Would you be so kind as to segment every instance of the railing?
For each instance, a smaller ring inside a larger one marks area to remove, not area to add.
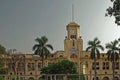
[[[93,77],[94,79],[94,74],[89,75],[91,74],[84,74],[80,75],[76,74],[42,74],[40,75],[0,75],[0,80],[94,80]],[[112,78],[112,74],[97,74],[97,80],[113,80]],[[114,80],[120,80],[120,74],[115,74],[115,79]]]

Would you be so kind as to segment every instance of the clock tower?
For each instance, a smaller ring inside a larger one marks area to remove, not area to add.
[[[81,51],[83,51],[83,41],[80,36],[80,27],[77,23],[73,22],[70,22],[66,27],[67,32],[67,36],[65,37],[64,44],[64,48],[65,54],[68,59],[73,61],[74,60],[75,61],[79,59],[77,58],[81,56],[80,55]]]

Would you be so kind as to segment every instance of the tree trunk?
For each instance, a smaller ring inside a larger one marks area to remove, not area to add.
[[[16,73],[17,69],[16,67],[17,67],[14,62],[13,64],[12,62],[12,68],[15,76],[17,72]]]
[[[114,59],[112,63],[113,75],[113,80],[116,80],[114,79],[115,75],[114,72],[115,74],[115,64]]]
[[[115,54],[113,55],[113,61],[112,60],[113,80],[115,80],[114,76],[115,77]],[[114,52],[115,53],[115,52]]]
[[[42,55],[41,54],[42,57],[42,69],[44,66],[44,53],[43,48],[41,53]]]
[[[97,75],[96,77],[97,74],[96,71],[96,57],[94,60],[94,80],[96,80]]]

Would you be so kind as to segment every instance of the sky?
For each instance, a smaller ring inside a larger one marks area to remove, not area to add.
[[[64,40],[66,35],[66,25],[72,21],[72,5],[74,5],[74,21],[80,25],[80,36],[82,36],[84,49],[85,50],[87,46],[87,42],[90,40],[93,40],[93,38],[98,37],[101,42],[103,46],[107,43],[116,39],[120,37],[120,26],[117,26],[114,22],[114,17],[105,17],[106,10],[111,4],[110,0],[0,0],[0,44],[4,46],[7,50],[10,49],[16,49],[20,52],[25,53],[33,53],[32,48],[36,42],[35,43],[35,38],[40,37],[45,35],[49,40],[48,44],[49,43],[52,44],[54,48],[54,52],[58,50],[64,50]]]

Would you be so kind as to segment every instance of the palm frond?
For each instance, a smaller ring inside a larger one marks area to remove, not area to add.
[[[41,38],[38,38],[38,37],[34,40],[38,43],[41,44],[42,42]]]
[[[120,41],[120,38],[118,38],[118,41]]]
[[[93,45],[93,42],[92,41],[88,41],[87,45]]]
[[[40,45],[39,44],[35,44],[32,49],[32,50],[36,50]]]
[[[96,48],[97,58],[100,58],[100,51],[97,49]]]
[[[113,40],[115,41],[111,41],[111,42],[106,44],[106,48],[108,49],[107,54],[109,58],[110,61],[113,61],[116,60],[114,61],[118,60],[119,56],[118,54],[120,50],[118,42],[119,44],[119,41],[117,40]]]
[[[97,37],[95,37],[93,41],[95,42],[99,41]]]
[[[52,45],[48,44],[47,45],[48,40],[46,36],[41,36],[41,38],[38,38],[38,37],[34,40],[39,44],[36,44],[33,46],[34,54],[37,54],[43,58],[45,58],[43,57],[50,53],[49,49],[53,50],[53,49]]]
[[[38,50],[35,50],[34,54],[37,55],[38,55]]]
[[[99,58],[100,56],[99,52],[100,54],[99,49],[104,50],[104,49],[101,44],[100,46],[100,42],[101,43],[97,37],[96,38],[95,37],[93,41],[88,41],[88,48],[87,46],[86,51],[90,50],[91,51],[90,56],[91,59],[95,59],[96,57],[97,54],[97,58]]]
[[[101,45],[97,45],[97,47],[103,51],[104,51],[104,47]]]
[[[86,48],[86,52],[87,51],[91,50],[92,46],[90,46]]]
[[[52,45],[48,44],[46,44],[46,47],[52,50],[53,50],[53,49]]]
[[[48,40],[46,36],[42,36],[41,39],[44,44],[45,44],[49,41]]]

